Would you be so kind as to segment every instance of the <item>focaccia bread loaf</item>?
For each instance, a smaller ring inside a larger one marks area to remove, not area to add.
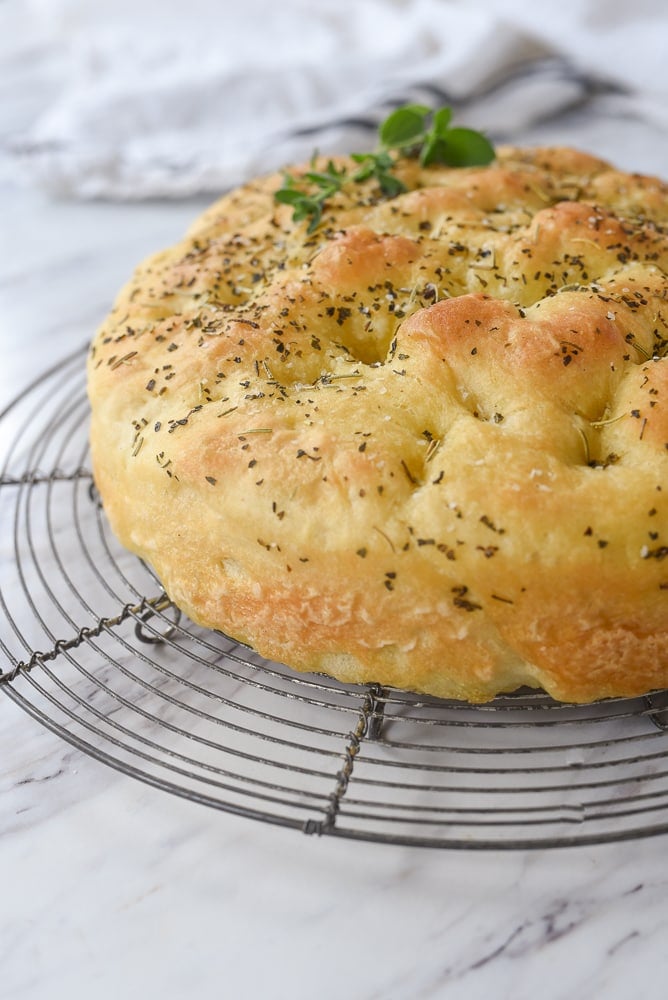
[[[668,686],[668,188],[654,178],[621,173],[598,159],[570,149],[502,149],[489,167],[454,169],[401,161],[396,172],[409,190],[386,199],[372,182],[346,185],[330,200],[314,233],[274,199],[280,176],[255,181],[221,199],[198,220],[183,241],[140,266],[95,338],[88,360],[93,471],[109,520],[122,542],[153,566],[171,599],[198,623],[223,631],[292,668],[478,702],[527,684],[568,702],[637,694]]]

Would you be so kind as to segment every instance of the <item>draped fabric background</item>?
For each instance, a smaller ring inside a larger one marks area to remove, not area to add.
[[[616,160],[621,166],[661,172],[668,150],[668,79],[663,66],[668,44],[668,7],[660,0],[548,0],[539,4],[520,0],[286,0],[246,0],[240,5],[207,0],[95,0],[27,0],[0,8],[0,80],[12,78],[15,110],[11,128],[0,137],[0,169],[6,174],[60,195],[125,199],[215,193],[250,176],[311,155],[314,147],[331,152],[369,148],[375,124],[393,104],[406,100],[453,104],[460,121],[486,130],[496,142],[571,142]]]

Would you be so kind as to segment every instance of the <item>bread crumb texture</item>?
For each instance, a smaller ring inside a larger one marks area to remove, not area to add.
[[[580,702],[668,687],[668,187],[655,178],[619,172],[601,160],[569,149],[502,149],[489,167],[454,169],[400,161],[396,171],[408,190],[388,201],[371,182],[347,184],[326,206],[320,226],[311,234],[273,199],[282,177],[262,178],[223,197],[198,219],[182,242],[142,263],[94,339],[88,364],[93,470],[109,521],[123,543],[153,566],[173,601],[198,623],[221,630],[296,669],[478,702],[524,685],[543,688],[557,699]]]

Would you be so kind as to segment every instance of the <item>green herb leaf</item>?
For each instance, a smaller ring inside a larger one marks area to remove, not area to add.
[[[320,224],[326,202],[347,184],[375,180],[383,197],[394,198],[406,190],[406,186],[394,173],[398,158],[418,158],[423,167],[436,164],[458,167],[486,165],[496,157],[493,147],[485,136],[474,130],[461,127],[450,127],[452,112],[448,106],[434,110],[419,104],[408,104],[393,111],[379,127],[379,148],[374,152],[351,154],[351,160],[359,166],[352,173],[330,160],[325,169],[317,169],[317,154],[312,155],[311,170],[298,178],[287,173],[283,174],[283,185],[275,194],[276,202],[292,206],[294,222],[309,220],[307,232],[312,233]]]
[[[277,202],[285,204],[296,205],[304,199],[305,195],[295,188],[289,187],[284,187],[275,192],[274,198]]]
[[[387,148],[400,148],[414,143],[420,139],[425,130],[425,120],[430,111],[428,107],[420,105],[405,105],[391,113],[379,127],[379,137],[383,146]]]
[[[422,166],[428,166],[434,164],[447,164],[447,140],[441,136],[430,134],[426,139],[419,155],[420,162]]]
[[[310,234],[315,230],[321,221],[323,209],[323,202],[314,198],[305,197],[301,203],[295,207],[293,215],[294,221],[301,221],[308,218],[310,219],[309,225],[306,232]]]
[[[432,129],[435,134],[442,136],[448,128],[452,117],[452,109],[446,106],[436,110],[433,115],[432,124]]]
[[[330,160],[325,171],[317,171],[313,170],[305,174],[304,179],[322,188],[332,187],[336,190],[339,189],[342,180],[345,179],[347,173],[344,167],[339,168]]]
[[[440,161],[450,166],[455,167],[477,166],[486,165],[495,159],[494,148],[486,137],[478,132],[467,128],[459,127],[448,129],[445,137],[446,153],[446,158]]]
[[[378,180],[381,191],[386,197],[391,198],[396,197],[407,190],[406,185],[400,179],[389,173],[385,173],[378,176]]]
[[[382,193],[387,197],[394,197],[406,190],[405,186],[402,181],[391,173],[395,165],[395,160],[386,150],[378,153],[360,154],[353,154],[351,159],[360,164],[360,168],[352,176],[352,181],[361,182],[373,178],[377,180]]]

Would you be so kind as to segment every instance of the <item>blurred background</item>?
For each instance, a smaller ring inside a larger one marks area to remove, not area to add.
[[[96,0],[6,0],[0,7],[1,160],[4,175],[62,197],[128,200],[216,193],[250,175],[310,155],[314,146],[329,151],[363,148],[376,120],[392,105],[412,98],[427,103],[452,103],[462,121],[487,131],[498,142],[572,142],[614,159],[623,167],[661,171],[668,146],[668,84],[663,67],[668,38],[668,10],[662,0],[566,0],[362,0],[245,0],[241,5],[204,0]]]

